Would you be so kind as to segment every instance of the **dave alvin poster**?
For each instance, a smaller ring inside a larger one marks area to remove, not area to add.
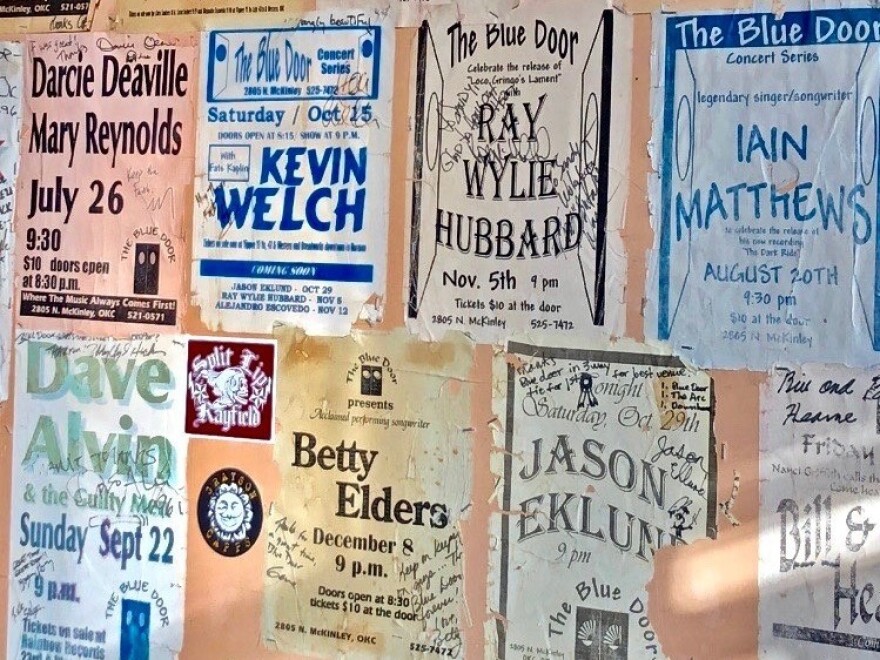
[[[880,470],[875,456],[880,428],[880,370],[858,371],[841,367],[808,366],[793,368],[777,367],[761,389],[759,584],[759,658],[795,657],[818,660],[828,658],[864,658],[880,651],[880,600],[877,596],[880,579],[876,558],[880,549]]]
[[[275,322],[291,323],[315,335],[345,335],[360,316],[374,320],[380,315],[385,289],[389,188],[393,43],[394,23],[371,12],[305,14],[295,25],[281,29],[215,30],[203,34],[202,87],[199,113],[198,162],[194,203],[193,292],[204,322],[214,330],[270,333]]]
[[[628,144],[631,23],[627,16],[591,1],[574,9],[569,2],[532,0],[505,15],[504,20],[485,24],[462,23],[454,6],[436,9],[418,31],[412,114],[409,285],[407,315],[411,330],[438,337],[447,329],[465,330],[476,342],[491,343],[522,331],[583,335],[621,334],[624,262],[619,231],[622,225]]]
[[[23,92],[23,61],[21,45],[16,42],[0,42],[0,130],[0,402],[7,399],[9,370],[12,359],[12,253],[14,246],[13,219],[16,181],[19,164],[19,130],[21,119],[21,96]]]
[[[690,361],[705,367],[767,369],[778,363],[832,362],[867,365],[880,362],[880,234],[877,223],[880,212],[880,21],[875,8],[818,9],[832,4],[791,2],[784,13],[714,13],[657,15],[655,22],[653,158],[658,175],[652,178],[651,198],[655,236],[646,313],[646,335],[667,342]]]
[[[186,439],[178,430],[183,413],[185,385],[179,369],[186,355],[184,343],[174,338],[145,335],[130,340],[98,339],[39,332],[20,332],[17,336],[10,537],[7,658],[176,658],[182,645],[187,540]]]
[[[470,406],[472,344],[457,333],[438,343],[420,342],[401,329],[391,334],[360,334],[338,339],[317,339],[285,329],[277,332],[279,363],[278,419],[282,422],[273,453],[281,471],[282,489],[265,521],[266,551],[264,584],[263,641],[270,649],[309,655],[360,657],[463,657],[464,598],[463,549],[458,523],[470,502],[471,465]]]
[[[26,328],[44,330],[80,330],[99,335],[128,336],[148,328],[168,333],[178,327],[186,306],[182,283],[189,252],[184,240],[184,229],[189,219],[188,194],[193,163],[196,37],[191,35],[168,36],[108,34],[33,37],[26,40],[25,92],[16,214],[16,283],[19,323]]]
[[[714,534],[716,505],[712,381],[706,373],[687,369],[675,357],[632,352],[548,348],[511,343],[506,354],[496,358],[497,399],[495,412],[504,427],[496,432],[496,473],[501,476],[498,493],[500,511],[492,517],[488,604],[497,617],[487,627],[487,657],[519,659],[558,657],[592,660],[662,657],[660,645],[647,614],[646,584],[651,578],[653,551],[665,546],[685,544]]]

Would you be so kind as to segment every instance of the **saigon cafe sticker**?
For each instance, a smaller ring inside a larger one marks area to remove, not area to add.
[[[275,387],[275,341],[239,340],[212,338],[193,338],[188,341],[187,384],[188,393],[186,408],[185,431],[191,435],[269,442],[273,440],[273,418]]]

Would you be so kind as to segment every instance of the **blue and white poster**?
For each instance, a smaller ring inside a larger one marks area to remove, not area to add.
[[[842,362],[865,365],[880,362],[880,237],[877,226],[880,194],[880,11],[866,8],[795,10],[790,3],[785,13],[672,14],[655,17],[654,108],[653,154],[657,171],[651,194],[655,239],[649,280],[646,335],[670,343],[683,357],[701,366],[764,369],[778,362]]]
[[[216,30],[203,34],[202,83],[195,190],[193,290],[203,321],[212,329],[270,333],[274,322],[294,323],[314,335],[345,335],[358,317],[374,320],[380,315],[385,288],[388,201],[389,197],[391,64],[393,59],[393,23],[374,21],[371,13],[308,14],[294,26],[274,29]]]
[[[123,660],[175,659],[182,646],[187,522],[186,469],[187,443],[181,424],[184,413],[185,381],[179,368],[186,360],[186,344],[178,338],[144,335],[127,340],[85,338],[66,334],[21,331],[17,336],[11,503],[7,658],[119,658]]]

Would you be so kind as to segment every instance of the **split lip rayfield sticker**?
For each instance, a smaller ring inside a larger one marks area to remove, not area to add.
[[[195,338],[188,341],[187,382],[188,392],[185,425],[185,432],[192,435],[271,442],[273,438],[273,419],[275,384],[275,343],[271,341],[217,338]]]
[[[237,557],[248,551],[260,536],[263,519],[263,509],[262,500],[256,484],[247,474],[236,468],[224,468],[213,473],[206,481],[201,489],[198,502],[198,522],[201,534],[212,550],[226,557]]]

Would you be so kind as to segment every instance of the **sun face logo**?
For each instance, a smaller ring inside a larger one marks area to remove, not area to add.
[[[198,508],[199,527],[208,545],[217,553],[226,556],[238,556],[247,552],[258,538],[261,530],[263,515],[262,501],[256,485],[250,477],[241,471],[234,468],[226,468],[211,475],[203,486],[199,497]]]
[[[273,428],[275,346],[273,342],[190,340],[188,352],[188,397],[186,419],[186,432],[196,435],[271,441]]]
[[[209,501],[208,510],[209,522],[216,531],[217,536],[221,541],[237,543],[245,539],[250,529],[253,516],[253,509],[249,499],[238,484],[223,484],[214,494]]]

